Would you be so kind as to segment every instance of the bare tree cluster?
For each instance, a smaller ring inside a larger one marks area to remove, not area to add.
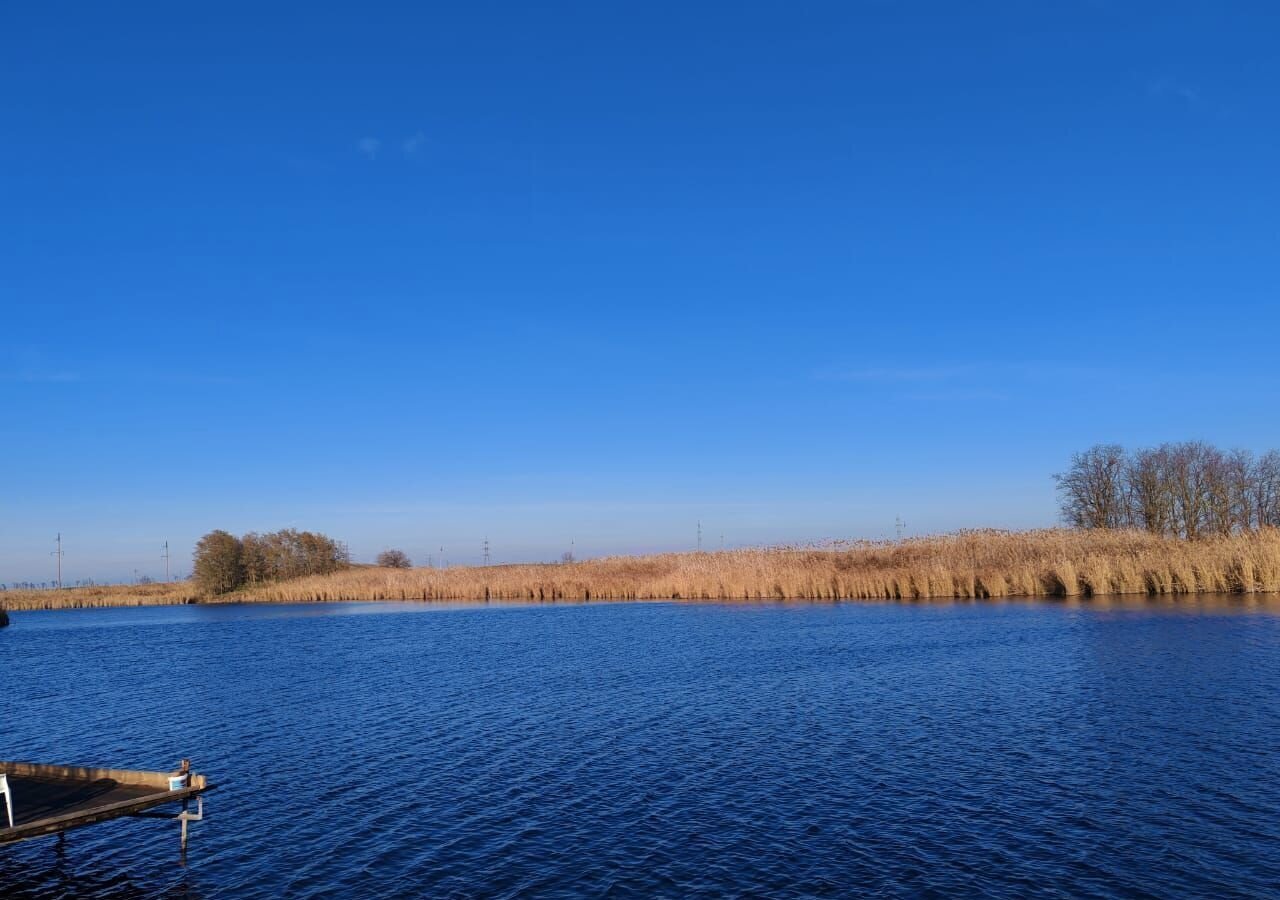
[[[215,594],[228,592],[244,586],[336,571],[349,563],[349,553],[343,544],[323,534],[290,529],[264,534],[250,533],[238,538],[225,531],[216,530],[202,537],[195,547],[193,577],[202,589]]]
[[[1224,451],[1203,442],[1168,443],[1131,452],[1117,445],[1098,445],[1073,456],[1067,471],[1056,476],[1063,518],[1071,526],[1087,528],[1142,528],[1157,534],[1193,538],[1280,525],[1280,451],[1270,451],[1260,456],[1244,450]]]

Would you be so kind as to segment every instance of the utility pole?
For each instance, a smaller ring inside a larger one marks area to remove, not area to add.
[[[490,543],[486,535],[483,542],[483,564],[487,567],[490,563]]]
[[[899,515],[895,519],[895,526],[898,542],[903,539],[904,532],[906,525],[905,521]]]
[[[163,546],[163,552],[162,557],[165,563],[165,579],[166,583],[170,583],[170,573],[169,562],[170,558],[168,541],[166,540]]]
[[[56,556],[57,568],[57,588],[61,590],[62,586],[61,563],[63,555],[61,536],[59,531],[56,538],[56,550],[50,554]]]

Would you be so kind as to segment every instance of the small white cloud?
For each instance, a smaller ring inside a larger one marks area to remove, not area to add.
[[[970,366],[953,366],[951,367],[886,367],[851,370],[832,369],[818,373],[818,377],[822,380],[868,382],[878,383],[925,382],[949,381],[969,375],[974,370]]]
[[[402,143],[402,149],[405,156],[414,156],[424,149],[427,143],[427,138],[423,132],[419,131],[412,136],[406,139]]]
[[[1163,99],[1172,99],[1184,103],[1189,107],[1194,107],[1200,102],[1201,96],[1199,89],[1169,76],[1163,76],[1149,81],[1147,86],[1148,92],[1151,96]]]
[[[357,149],[369,159],[371,160],[375,159],[381,146],[381,141],[374,137],[366,137],[361,139],[357,143]]]
[[[1009,395],[1005,392],[994,390],[976,389],[968,390],[960,389],[958,390],[941,390],[908,392],[898,395],[900,399],[909,401],[950,403],[961,402],[1004,402],[1009,400]]]

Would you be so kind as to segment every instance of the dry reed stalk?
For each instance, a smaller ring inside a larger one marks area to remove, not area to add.
[[[886,599],[913,600],[1057,596],[1066,598],[1134,594],[1247,593],[1280,591],[1280,529],[1272,529],[1190,541],[1135,531],[1042,530],[1022,532],[982,530],[888,542],[859,542],[823,547],[781,547],[713,552],[611,557],[566,564],[525,564],[479,567],[397,569],[355,566],[336,573],[256,586],[215,598],[199,597],[190,584],[78,588],[60,591],[11,591],[0,595],[0,604],[11,610],[45,608],[215,602],[301,602],[398,600],[453,601],[657,600]]]

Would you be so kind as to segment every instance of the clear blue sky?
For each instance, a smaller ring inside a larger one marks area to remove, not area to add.
[[[0,582],[50,579],[54,533],[67,540],[66,579],[158,574],[160,542],[170,540],[181,572],[200,533],[302,527],[333,533],[365,559],[387,545],[475,562],[486,534],[498,560],[555,558],[574,540],[580,555],[692,546],[700,519],[709,546],[890,534],[898,514],[914,533],[968,526],[1036,526],[1056,521],[1051,473],[1087,444],[1197,438],[1256,450],[1280,445],[1275,353],[1280,275],[1280,7],[1268,2],[899,3],[406,4],[8,4],[0,17],[0,423]]]

